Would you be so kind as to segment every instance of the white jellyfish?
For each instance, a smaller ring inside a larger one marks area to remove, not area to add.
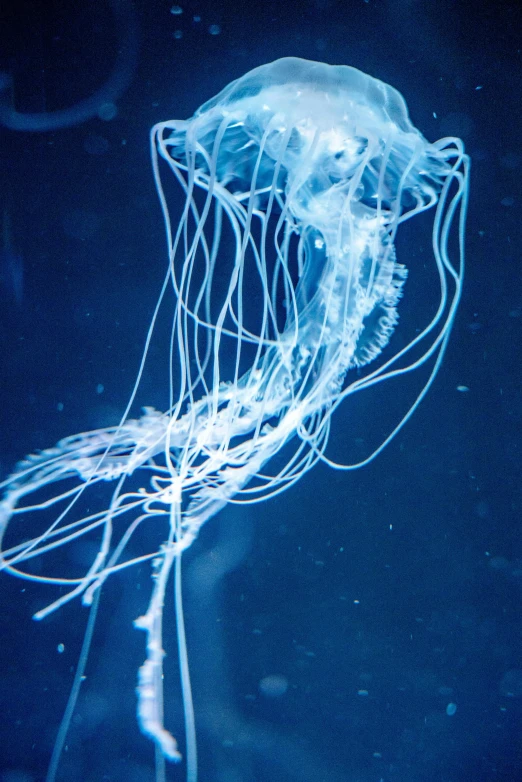
[[[446,138],[430,144],[411,123],[403,97],[391,87],[351,67],[287,58],[253,69],[200,108],[191,119],[161,122],[151,132],[153,168],[167,232],[168,264],[134,391],[119,425],[66,438],[55,447],[23,460],[3,485],[4,497],[0,507],[1,568],[15,576],[68,589],[35,616],[40,619],[79,595],[85,604],[94,604],[107,577],[146,559],[152,562],[153,586],[148,611],[134,623],[147,634],[147,654],[138,677],[138,717],[141,728],[167,760],[181,759],[175,739],[163,723],[162,611],[167,581],[174,567],[179,655],[185,713],[188,781],[197,779],[196,743],[181,595],[181,558],[204,523],[229,503],[256,503],[287,489],[321,460],[338,469],[353,469],[371,461],[407,421],[427,391],[441,363],[461,292],[469,163],[460,139]],[[334,410],[352,394],[427,364],[431,368],[415,402],[377,448],[358,464],[339,465],[325,455]],[[400,349],[387,351],[373,368],[370,363],[385,349],[398,322],[397,309],[407,269],[396,257],[394,242],[399,224],[431,208],[433,213],[432,253],[439,283],[437,304],[416,336]],[[140,419],[131,418],[161,308],[171,306],[171,335],[165,375],[170,401],[164,413],[146,406]],[[30,562],[52,556],[83,535],[98,541],[97,553],[86,573],[57,575],[31,570]],[[159,545],[137,557],[126,557],[127,543],[142,524],[153,528]],[[173,223],[169,209],[173,181],[186,195],[180,219]],[[70,714],[63,724],[48,779],[53,781]],[[450,259],[449,241],[455,223],[457,260]],[[99,489],[110,481],[114,487],[104,503]],[[174,292],[174,304],[169,304],[168,289]]]

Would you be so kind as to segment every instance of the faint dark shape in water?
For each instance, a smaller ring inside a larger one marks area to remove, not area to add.
[[[116,60],[113,70],[106,82],[93,94],[70,107],[53,111],[31,112],[18,112],[13,104],[14,83],[11,74],[0,71],[0,124],[9,129],[19,131],[46,132],[77,125],[97,116],[111,120],[116,114],[115,104],[131,83],[136,65],[138,46],[137,30],[133,4],[128,0],[109,0],[117,31],[118,37]]]

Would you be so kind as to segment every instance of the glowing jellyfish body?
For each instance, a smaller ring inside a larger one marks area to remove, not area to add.
[[[162,122],[152,129],[153,166],[167,231],[169,266],[150,330],[135,389],[120,425],[67,438],[52,449],[26,459],[6,481],[1,516],[3,569],[22,577],[70,588],[36,616],[40,619],[77,595],[90,605],[108,576],[145,559],[153,560],[154,582],[149,609],[135,624],[147,632],[147,656],[138,676],[138,716],[141,729],[168,759],[180,759],[175,740],[163,725],[162,610],[167,579],[176,562],[176,614],[186,722],[188,779],[196,779],[195,737],[181,602],[181,553],[192,543],[202,525],[229,502],[258,502],[289,487],[320,459],[338,468],[353,469],[373,459],[411,415],[433,380],[443,354],[460,295],[469,162],[460,140],[451,137],[430,145],[410,122],[403,98],[396,90],[354,69],[288,58],[252,70],[198,110],[191,120]],[[358,464],[336,465],[325,456],[332,413],[345,397],[384,380],[410,371],[430,361],[431,371],[414,404],[380,446]],[[406,275],[405,267],[396,260],[394,242],[398,224],[433,206],[434,212],[432,247],[440,286],[439,300],[412,341],[372,368],[347,378],[348,369],[367,366],[387,344],[397,322],[396,309]],[[160,307],[167,306],[168,290],[174,291],[168,375],[171,402],[164,414],[147,407],[138,420],[130,418]],[[98,554],[86,573],[72,578],[38,575],[18,568],[84,536],[99,536]],[[126,559],[125,552],[134,533],[144,523],[158,530],[159,549]],[[161,170],[169,170],[185,194],[184,208],[173,224]],[[107,504],[82,513],[86,495],[106,480],[115,482]],[[457,265],[449,257],[450,228],[457,218]],[[43,514],[43,532],[35,536],[27,516]]]

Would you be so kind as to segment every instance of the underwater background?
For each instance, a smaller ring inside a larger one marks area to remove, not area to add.
[[[164,228],[151,173],[148,132],[156,121],[187,117],[234,79],[260,64],[288,55],[353,66],[392,85],[404,95],[413,122],[430,141],[448,135],[461,136],[472,161],[464,293],[442,369],[419,411],[378,459],[360,471],[340,474],[320,465],[286,493],[257,506],[228,508],[208,523],[184,559],[186,618],[199,744],[200,782],[517,782],[522,779],[521,486],[520,472],[522,349],[520,210],[522,73],[520,4],[410,0],[179,1],[137,0],[53,1],[6,0],[0,11],[0,477],[5,477],[21,457],[75,432],[118,423],[131,392],[166,263]],[[88,612],[77,600],[38,624],[30,616],[54,598],[57,591],[0,575],[0,781],[43,781],[82,642]],[[146,607],[151,587],[148,563],[112,578],[104,588],[92,651],[58,778],[70,782],[148,782],[154,780],[154,750],[136,724],[134,687],[146,637],[131,626]],[[419,390],[419,378],[411,375],[347,400],[334,417],[328,455],[341,462],[365,453],[391,430]],[[400,228],[396,255],[409,269],[396,336],[430,306],[420,280],[431,260],[430,221]],[[114,91],[80,122],[34,132],[23,126],[23,115],[67,108],[96,93],[113,73]],[[165,611],[166,723],[183,745],[183,721],[176,663],[172,595]],[[160,355],[154,357],[139,398],[161,409],[166,399]],[[168,782],[184,780],[183,766],[168,765]],[[78,546],[63,556],[88,559],[91,552]]]

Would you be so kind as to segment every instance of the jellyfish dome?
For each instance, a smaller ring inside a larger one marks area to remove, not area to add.
[[[191,119],[160,122],[151,131],[152,165],[166,228],[168,261],[164,282],[147,336],[144,355],[127,409],[116,426],[69,437],[53,448],[27,458],[3,484],[5,494],[0,509],[2,568],[16,576],[69,588],[35,616],[40,619],[78,595],[90,606],[108,577],[139,562],[152,562],[153,585],[149,609],[135,624],[147,633],[147,657],[138,675],[138,724],[167,759],[181,759],[175,740],[163,725],[162,610],[168,576],[175,567],[177,629],[185,709],[188,780],[196,780],[195,733],[181,601],[181,557],[205,523],[228,503],[256,503],[287,489],[320,460],[338,469],[354,469],[370,462],[403,426],[425,395],[442,361],[461,291],[469,162],[460,139],[446,138],[431,144],[411,123],[405,102],[395,89],[353,68],[285,58],[252,70],[202,106]],[[326,455],[333,411],[354,393],[425,365],[429,367],[414,403],[373,451],[356,464],[338,464]],[[407,274],[407,258],[396,258],[395,241],[399,224],[431,208],[433,214],[431,248],[439,289],[437,301],[413,339],[395,350],[388,344],[398,321],[397,309]],[[171,327],[170,344],[165,363],[165,383],[169,401],[163,413],[146,406],[140,418],[131,416],[147,365],[147,356],[160,321],[159,310],[168,310]],[[84,536],[97,541],[97,553],[86,573],[42,575],[44,561],[49,555],[55,568],[59,550]],[[158,546],[137,556],[126,555],[131,539],[143,524],[154,530]],[[105,503],[100,488],[112,484]]]

